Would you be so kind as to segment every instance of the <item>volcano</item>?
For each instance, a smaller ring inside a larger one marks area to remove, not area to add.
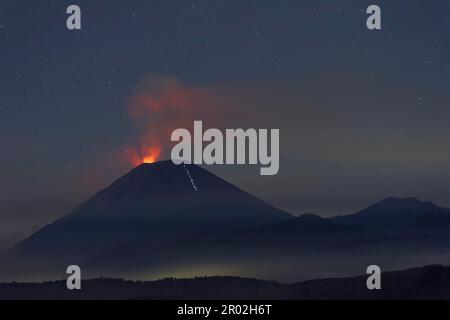
[[[176,165],[169,161],[162,161],[150,164],[141,164],[65,216],[46,226],[14,247],[8,254],[8,260],[17,262],[13,269],[18,269],[17,265],[32,265],[40,274],[49,269],[64,271],[63,265],[83,263],[104,260],[116,267],[126,265],[127,252],[138,247],[140,255],[152,254],[164,248],[200,234],[208,234],[263,225],[288,220],[292,216],[265,203],[197,165],[184,164]],[[28,275],[31,270],[24,270]]]
[[[80,265],[83,279],[101,276],[128,279],[148,280],[169,277],[189,277],[209,275],[231,275],[289,282],[333,276],[349,276],[365,272],[367,266],[376,263],[390,270],[431,263],[449,264],[448,251],[450,247],[450,210],[413,198],[388,198],[354,214],[325,219],[312,213],[295,217],[269,205],[197,165],[175,165],[170,160],[138,166],[65,216],[48,225],[15,246],[0,260],[0,281],[41,281],[67,278],[66,269],[69,265]]]

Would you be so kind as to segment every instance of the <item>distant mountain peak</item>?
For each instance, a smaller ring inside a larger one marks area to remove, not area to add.
[[[360,225],[371,228],[386,230],[396,230],[403,229],[421,231],[428,229],[446,228],[450,227],[450,209],[440,207],[429,201],[425,201],[412,197],[403,198],[389,197],[351,215],[335,217],[331,219],[334,222],[347,224]]]
[[[388,197],[383,200],[376,203],[361,211],[377,209],[390,210],[398,212],[411,211],[415,212],[416,211],[426,211],[435,209],[440,207],[429,201],[423,201],[419,199],[412,197],[401,198],[395,197]]]
[[[392,197],[388,197],[383,200],[379,201],[382,202],[391,202],[391,203],[395,202],[400,203],[398,202],[409,203],[433,203],[429,201],[423,201],[417,198],[413,197],[396,197],[390,196]]]

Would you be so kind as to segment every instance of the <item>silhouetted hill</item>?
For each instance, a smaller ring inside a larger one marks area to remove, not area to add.
[[[367,276],[363,276],[348,278],[341,278],[314,280],[306,281],[291,285],[288,291],[287,299],[299,299],[306,300],[310,299],[339,300],[419,300],[450,299],[450,267],[446,267],[435,265],[425,267],[408,269],[403,271],[385,272],[382,273],[381,290],[368,290],[366,284]]]
[[[430,202],[426,202],[413,198],[396,198],[390,197],[356,213],[349,215],[332,218],[331,221],[341,224],[350,225],[359,225],[374,229],[383,230],[393,232],[418,232],[429,231],[450,230],[450,209],[440,207]]]
[[[334,224],[334,223],[314,214],[305,214],[298,217],[288,220],[279,222],[271,225],[267,225],[254,229],[256,233],[263,234],[270,234],[283,235],[287,234],[304,235],[312,234],[317,235],[323,234],[328,235],[341,232],[347,228]]]
[[[245,245],[256,244],[260,246],[269,246],[278,245],[282,248],[292,247],[296,247],[300,250],[304,250],[313,251],[319,248],[326,248],[336,250],[354,248],[360,245],[365,245],[369,243],[378,243],[391,240],[390,237],[381,232],[357,225],[342,225],[313,214],[305,214],[294,218],[275,223],[248,229],[234,231],[230,233],[220,234],[215,234],[209,237],[208,241],[232,242],[241,243]]]
[[[82,290],[69,291],[66,287],[65,281],[46,282],[41,284],[21,283],[0,284],[0,299],[275,299],[312,300],[327,299],[332,300],[357,299],[391,299],[395,300],[414,299],[450,299],[450,267],[436,266],[409,269],[404,271],[386,272],[382,274],[382,290],[368,290],[366,286],[367,276],[315,280],[302,282],[289,285],[275,282],[231,277],[211,277],[188,279],[168,279],[150,282],[139,282],[108,279],[98,279],[82,281]]]

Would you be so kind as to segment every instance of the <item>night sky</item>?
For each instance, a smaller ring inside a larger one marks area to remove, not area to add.
[[[280,173],[272,177],[260,177],[258,166],[226,166],[209,169],[260,198],[294,214],[313,212],[326,216],[353,212],[388,196],[412,196],[450,207],[450,1],[317,1],[96,1],[0,0],[0,248],[12,243],[64,214],[132,168],[131,153],[142,147],[143,136],[157,130],[162,140],[171,125],[192,126],[192,119],[203,120],[206,127],[280,128]],[[133,115],[133,99],[142,94],[159,94],[166,83],[191,98],[180,105],[190,115],[181,117],[177,110],[158,117],[148,116],[137,120]],[[382,8],[382,31],[369,31],[366,27],[366,6],[375,3]],[[69,31],[66,27],[66,7],[77,3],[82,9],[82,31]],[[163,158],[169,158],[169,145],[163,145]]]

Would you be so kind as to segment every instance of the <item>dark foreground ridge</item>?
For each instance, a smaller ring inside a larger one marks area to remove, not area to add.
[[[314,280],[290,284],[281,284],[276,282],[234,277],[208,277],[188,279],[166,279],[148,282],[134,281],[126,281],[118,279],[95,279],[83,281],[81,290],[70,291],[66,287],[65,281],[57,281],[40,283],[16,283],[0,284],[0,299],[188,299],[268,299],[276,300],[280,299],[293,300],[370,300],[374,299],[403,300],[450,299],[450,267],[434,265],[425,267],[382,273],[382,290],[368,290],[366,286],[367,276]]]

